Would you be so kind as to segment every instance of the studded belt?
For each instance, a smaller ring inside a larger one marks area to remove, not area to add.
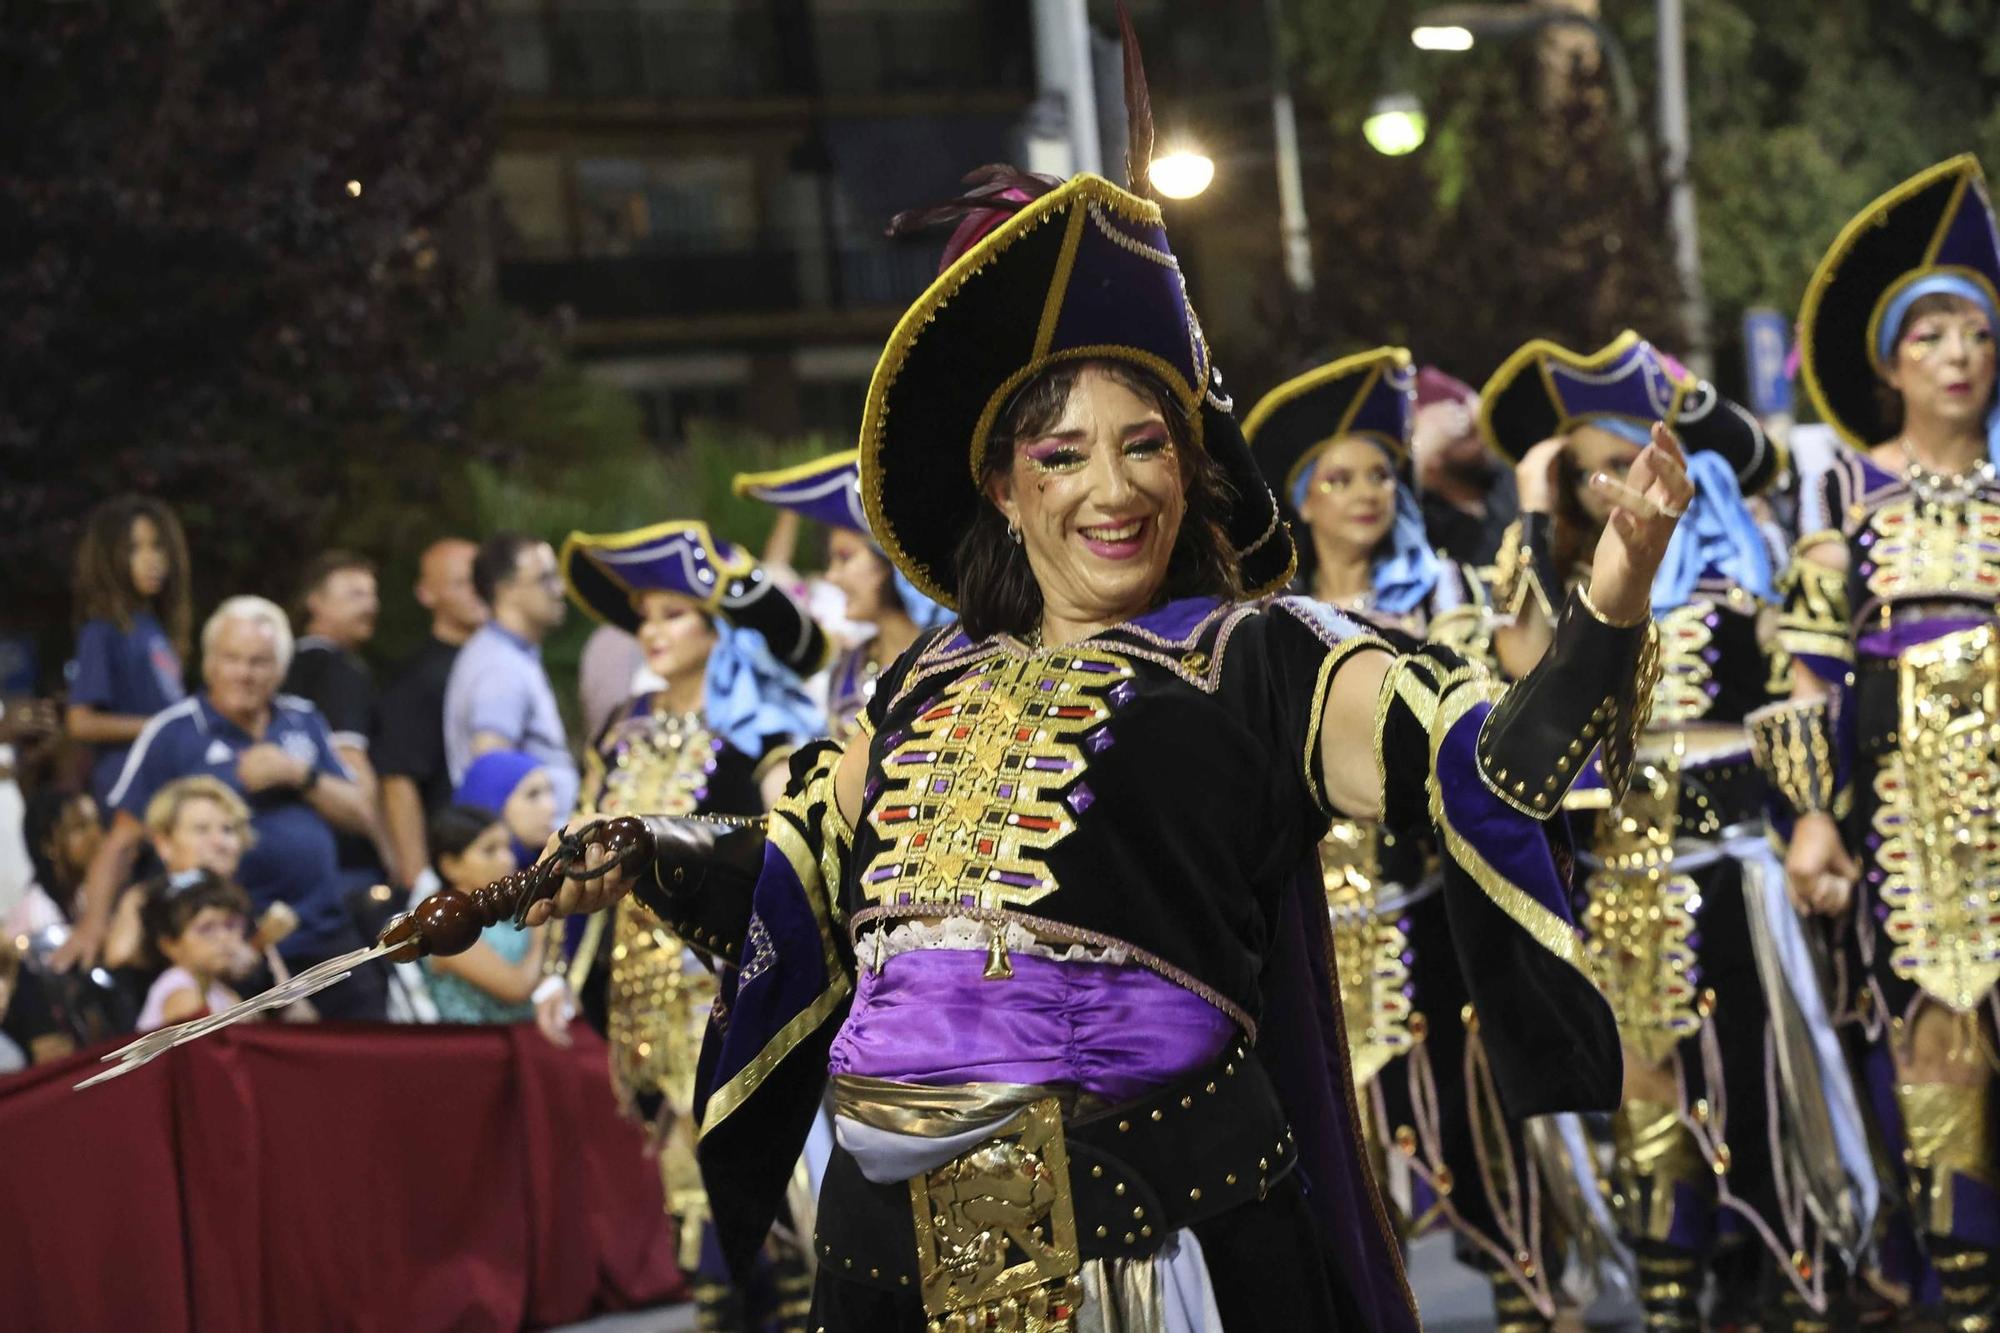
[[[836,1147],[819,1196],[815,1245],[823,1272],[880,1287],[913,1290],[937,1285],[938,1236],[919,1237],[915,1211],[948,1195],[962,1199],[966,1180],[999,1154],[1032,1150],[1039,1161],[1061,1160],[1079,1259],[1141,1258],[1157,1252],[1173,1232],[1262,1197],[1296,1165],[1296,1148],[1274,1088],[1254,1053],[1239,1043],[1214,1064],[1140,1098],[1056,1126],[1057,1144],[1046,1143],[1047,1126],[1021,1139],[1017,1130],[975,1146],[913,1181],[879,1185],[868,1180],[851,1154]],[[1053,1099],[1025,1108],[1024,1117],[1055,1104]]]

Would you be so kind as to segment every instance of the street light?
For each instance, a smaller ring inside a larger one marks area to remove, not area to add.
[[[1471,49],[1475,41],[1473,32],[1462,26],[1447,25],[1443,26],[1418,26],[1411,31],[1411,43],[1421,50],[1438,51],[1463,51]]]
[[[1633,131],[1635,156],[1642,169],[1647,161],[1644,140],[1637,138],[1640,126],[1638,100],[1625,51],[1615,35],[1598,20],[1578,12],[1549,6],[1475,3],[1444,5],[1418,12],[1411,33],[1411,43],[1420,49],[1436,51],[1469,51],[1480,36],[1502,41],[1557,26],[1579,26],[1591,31],[1607,63],[1619,112]]]
[[[1190,148],[1179,148],[1154,158],[1149,166],[1149,179],[1155,191],[1168,198],[1178,200],[1190,199],[1202,193],[1212,183],[1215,173],[1215,164],[1211,158]]]
[[[1377,99],[1363,123],[1363,137],[1377,152],[1387,156],[1401,156],[1412,152],[1422,145],[1426,136],[1427,120],[1418,99],[1408,94],[1389,94]]]

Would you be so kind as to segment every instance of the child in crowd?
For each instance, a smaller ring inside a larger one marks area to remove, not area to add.
[[[521,931],[505,923],[485,930],[471,949],[457,955],[424,959],[431,997],[443,1022],[501,1023],[527,1021],[533,1017],[531,995],[541,976],[543,931]],[[437,813],[428,827],[433,869],[444,886],[469,894],[518,868],[513,836],[506,822],[483,810],[456,804]]]
[[[240,997],[222,980],[243,949],[248,901],[241,890],[207,870],[199,869],[172,876],[150,892],[141,913],[147,947],[152,963],[165,969],[151,985],[136,1030],[146,1032],[213,1013],[236,1003]]]
[[[172,510],[157,500],[128,494],[101,503],[88,518],[75,562],[73,604],[79,630],[65,722],[69,735],[92,749],[91,791],[101,808],[117,779],[129,747],[151,716],[184,698],[182,663],[189,650],[191,617],[189,561],[183,531]]]

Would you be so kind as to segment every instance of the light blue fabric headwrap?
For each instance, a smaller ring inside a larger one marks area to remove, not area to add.
[[[905,612],[920,630],[929,630],[944,625],[953,619],[953,612],[924,594],[891,563],[890,567],[894,586]]]
[[[1441,563],[1429,539],[1421,511],[1412,489],[1399,480],[1396,487],[1396,509],[1389,536],[1391,553],[1375,562],[1372,572],[1376,606],[1388,614],[1404,614],[1421,604],[1431,593],[1440,577]]]
[[[1414,491],[1399,478],[1396,483],[1395,512],[1388,538],[1390,553],[1376,560],[1372,568],[1374,607],[1388,614],[1405,614],[1421,604],[1432,592],[1440,576],[1442,565],[1430,540]],[[1305,467],[1291,488],[1291,501],[1294,513],[1303,513],[1305,499],[1317,469],[1317,465]]]
[[[1651,590],[1652,606],[1655,615],[1688,604],[1695,587],[1705,575],[1724,578],[1770,604],[1777,601],[1771,551],[1748,510],[1733,468],[1715,452],[1695,451],[1688,454],[1688,475],[1696,490],[1669,543]],[[1621,418],[1593,417],[1588,423],[1644,448],[1651,441],[1651,427]]]
[[[1696,490],[1671,539],[1652,587],[1652,603],[1655,614],[1688,604],[1698,581],[1705,575],[1719,576],[1770,604],[1777,601],[1771,550],[1746,505],[1732,466],[1712,452],[1693,452],[1688,459],[1688,475]]]
[[[1937,273],[1916,280],[1900,291],[1885,309],[1877,332],[1876,361],[1879,366],[1893,365],[1897,339],[1909,309],[1918,300],[1927,295],[1942,294],[1962,298],[1978,306],[1985,314],[1993,331],[2000,335],[2000,313],[1996,311],[1989,297],[1979,285],[1958,274]],[[2000,400],[1989,409],[1985,422],[1989,459],[2000,466]]]
[[[740,751],[757,758],[775,738],[799,742],[821,733],[824,719],[806,694],[797,676],[775,660],[763,635],[755,630],[733,626],[718,617],[713,623],[718,638],[706,667],[704,709],[707,726]]]

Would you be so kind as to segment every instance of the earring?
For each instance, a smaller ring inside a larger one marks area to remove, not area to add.
[[[1018,527],[1011,520],[1007,526],[1007,536],[1010,541],[1017,545],[1022,544],[1022,536]]]

